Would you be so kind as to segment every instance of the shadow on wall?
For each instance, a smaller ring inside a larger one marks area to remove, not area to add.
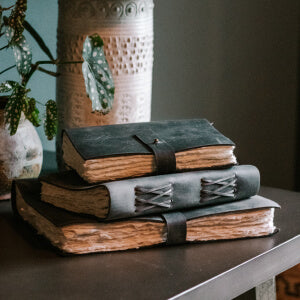
[[[245,1],[231,0],[218,1],[212,0],[202,1],[192,0],[183,6],[181,1],[166,0],[155,3],[155,42],[153,90],[152,119],[196,118],[205,117],[236,143],[236,153],[240,163],[256,165],[261,170],[262,184],[291,189],[295,188],[295,175],[298,81],[297,77],[298,55],[299,1],[269,1],[249,0]]]

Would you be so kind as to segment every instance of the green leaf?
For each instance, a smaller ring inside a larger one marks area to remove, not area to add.
[[[26,105],[25,100],[26,92],[25,88],[21,86],[17,86],[13,91],[13,92],[9,97],[8,101],[5,108],[5,121],[9,126],[10,134],[13,135],[16,133],[19,123],[21,115],[21,113],[24,109]]]
[[[36,127],[40,126],[40,121],[41,121],[39,117],[39,111],[36,106],[36,100],[33,98],[26,98],[26,104],[25,108],[24,113],[27,119]]]
[[[92,102],[92,109],[95,111],[99,111],[105,114],[109,112],[112,108],[113,101],[115,88],[111,72],[103,50],[103,40],[96,34],[87,37],[84,43],[83,48],[83,56],[84,62],[82,68],[86,89],[86,91]]]
[[[30,47],[25,38],[23,35],[16,40],[12,43],[10,43],[14,36],[14,30],[12,27],[6,26],[5,34],[11,48],[12,48],[14,56],[16,62],[16,66],[19,74],[21,75],[25,75],[29,73],[31,69],[32,55],[32,53]]]
[[[15,30],[11,27],[7,26],[5,26],[5,35],[7,39],[9,45],[11,46],[13,45],[13,41],[12,43],[13,39]]]
[[[17,0],[13,9],[8,19],[7,23],[8,27],[12,29],[12,31],[10,30],[9,40],[9,44],[12,45],[17,42],[22,38],[22,35],[24,30],[24,26],[23,24],[25,19],[27,7],[27,0]]]
[[[12,47],[16,64],[17,69],[19,74],[21,75],[25,75],[29,73],[31,69],[32,55],[29,45],[26,40],[24,36],[23,36],[17,41],[19,42],[14,43]]]
[[[46,118],[44,126],[45,133],[48,139],[48,140],[52,140],[55,136],[57,132],[58,119],[57,116],[57,109],[56,102],[53,100],[48,100],[46,104]]]
[[[19,83],[15,81],[7,81],[0,84],[0,93],[6,93],[13,90],[14,89],[18,86],[19,86]]]

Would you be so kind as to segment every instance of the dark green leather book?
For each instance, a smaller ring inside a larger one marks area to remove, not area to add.
[[[236,164],[236,159],[233,153],[234,143],[214,128],[212,124],[203,118],[194,120],[183,120],[125,124],[80,128],[67,129],[63,131],[63,158],[66,164],[77,171],[80,176],[88,182],[94,183],[150,175],[158,175],[198,169],[222,167]]]
[[[40,178],[42,185],[41,200],[73,212],[91,215],[108,220],[133,217],[158,213],[205,206],[234,201],[250,197],[257,194],[260,186],[260,174],[256,167],[249,165],[240,165],[225,169],[216,169],[188,172],[161,175],[128,179],[97,184],[88,184],[84,181],[74,172],[57,173]]]
[[[19,180],[13,183],[12,198],[12,203],[15,213],[35,228],[38,233],[44,235],[52,244],[63,252],[77,254],[113,251],[132,249],[162,244],[172,245],[181,243],[265,236],[272,234],[277,230],[274,224],[274,208],[279,207],[275,202],[259,196],[254,196],[243,200],[200,208],[158,214],[154,216],[148,216],[105,222],[101,222],[93,218],[87,218],[78,214],[72,213],[41,201],[40,200],[40,183],[36,180]]]

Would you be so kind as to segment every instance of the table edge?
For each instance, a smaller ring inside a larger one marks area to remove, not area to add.
[[[300,262],[300,235],[298,235],[293,238],[263,253],[258,255],[251,259],[206,281],[168,299],[176,300],[179,299],[231,299],[249,290],[284,271],[292,267]],[[245,273],[252,274],[256,274],[256,276],[249,276],[248,280],[241,281],[240,279]],[[274,259],[278,257],[282,258],[274,265]],[[262,261],[267,267],[261,270]]]

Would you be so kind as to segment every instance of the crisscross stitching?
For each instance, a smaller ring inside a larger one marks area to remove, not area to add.
[[[135,194],[136,196],[135,200],[136,212],[141,212],[156,207],[170,208],[172,205],[173,187],[171,183],[161,186],[148,188],[139,186],[135,187]]]
[[[234,198],[236,190],[236,183],[237,179],[235,174],[233,175],[215,180],[202,178],[201,181],[201,200],[204,201],[208,201],[216,199],[222,197],[229,197]]]

